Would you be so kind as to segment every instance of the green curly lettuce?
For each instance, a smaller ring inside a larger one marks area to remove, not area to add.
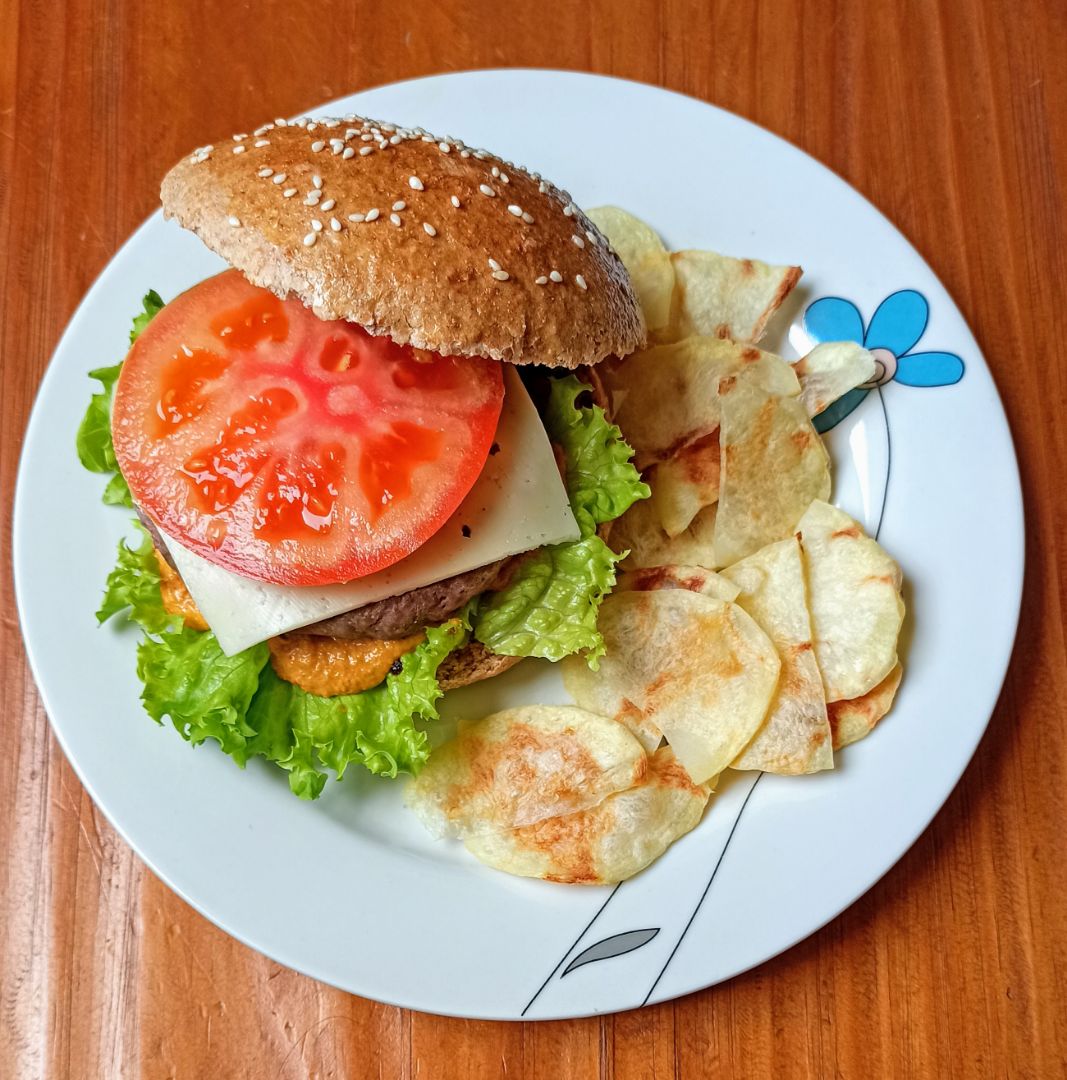
[[[616,425],[611,424],[599,406],[578,406],[578,398],[589,389],[574,376],[553,380],[548,405],[543,417],[549,436],[564,451],[565,483],[582,539],[544,548],[523,562],[508,586],[488,597],[475,619],[475,637],[496,654],[557,660],[583,650],[591,667],[596,668],[605,646],[596,625],[599,604],[615,583],[615,565],[625,556],[613,552],[596,534],[596,526],[615,519],[637,501],[651,495],[632,462],[633,453]]]
[[[180,617],[168,615],[161,600],[159,570],[148,534],[135,522],[141,540],[135,546],[120,541],[117,564],[109,576],[106,593],[97,617],[101,623],[121,614],[146,631],[138,649],[137,672],[143,684],[142,701],[147,713],[159,723],[168,718],[184,739],[195,745],[212,739],[243,768],[249,759],[260,755],[288,772],[291,791],[305,799],[317,798],[326,783],[328,767],[340,779],[349,765],[357,762],[373,773],[394,777],[400,772],[416,773],[430,753],[427,738],[415,721],[437,719],[436,703],[441,694],[436,671],[446,656],[467,641],[470,623],[468,610],[440,626],[428,628],[424,642],[401,658],[399,672],[388,675],[382,684],[366,692],[329,698],[314,695],[278,678],[270,666],[268,645],[259,644],[230,657],[223,653],[214,634],[183,626]]]
[[[101,499],[108,505],[121,505],[133,509],[133,502],[128,487],[118,468],[112,439],[111,410],[115,385],[122,367],[121,363],[112,366],[98,368],[89,372],[89,377],[101,383],[101,392],[93,394],[76,436],[76,449],[81,464],[90,471],[110,476]],[[154,290],[150,290],[142,300],[142,311],[134,318],[130,338],[131,345],[152,319],[165,304]]]

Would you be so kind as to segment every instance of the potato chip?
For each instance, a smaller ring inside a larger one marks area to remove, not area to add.
[[[666,327],[670,319],[675,276],[670,257],[659,237],[651,227],[622,209],[611,205],[588,210],[587,215],[607,238],[611,246],[619,256],[628,271],[650,332]]]
[[[806,570],[816,658],[821,669],[827,702],[861,697],[882,681],[897,662],[896,646],[905,611],[900,592],[902,580],[899,565],[872,539],[865,536],[859,524],[842,511],[822,501],[813,502],[798,523]]]
[[[699,823],[711,793],[710,784],[695,785],[666,746],[652,755],[646,777],[638,785],[610,796],[589,810],[543,820],[527,827],[478,834],[465,839],[465,847],[484,864],[512,874],[570,884],[613,884],[633,876],[663,854],[669,846]]]
[[[740,753],[763,723],[778,679],[780,661],[770,640],[753,619],[737,605],[682,589],[614,593],[602,603],[598,623],[607,648],[598,672],[590,672],[580,656],[563,660],[564,685],[580,705],[617,717],[632,706],[652,720],[668,739],[678,758],[697,783],[716,775]]]
[[[679,340],[692,335],[706,335],[746,343],[756,343],[763,335],[767,322],[793,289],[802,274],[799,267],[771,266],[757,260],[734,258],[709,251],[680,251],[670,255],[676,277],[668,340]]]
[[[729,565],[768,544],[788,536],[812,500],[830,497],[830,462],[825,448],[800,401],[768,393],[752,380],[740,378],[720,385],[722,417],[721,433],[722,467],[713,546],[718,559]]]
[[[714,539],[716,506],[711,506],[699,512],[685,531],[671,539],[662,528],[651,500],[643,500],[636,503],[612,525],[611,542],[615,550],[629,553],[620,565],[625,570],[679,563],[702,566],[713,569],[721,565],[715,556]]]
[[[642,778],[648,765],[642,747],[625,727],[608,718],[571,707],[530,706],[501,711],[476,722],[461,723],[456,738],[435,750],[424,770],[407,786],[406,801],[427,828],[436,836],[467,836],[486,830],[528,825],[545,818],[587,809],[614,792],[631,786]]]
[[[723,571],[723,576],[741,589],[735,602],[751,615],[769,637],[777,650],[782,665],[778,683],[765,723],[731,766],[736,769],[752,769],[794,776],[834,768],[831,735],[820,672],[815,660],[801,551],[795,536],[768,546]]]
[[[871,732],[878,722],[891,708],[902,677],[903,669],[899,661],[882,682],[861,697],[833,702],[827,708],[833,739],[833,749],[837,750],[863,738]]]
[[[644,476],[652,491],[652,502],[661,525],[668,536],[674,537],[685,531],[699,511],[715,503],[718,499],[720,476],[720,457],[719,434],[718,429],[707,435],[701,436],[677,450],[670,458],[649,467]]]
[[[704,567],[680,565],[664,565],[621,573],[617,580],[614,592],[638,591],[642,592],[660,589],[683,589],[707,595],[720,600],[733,601],[739,593],[738,587],[724,577]],[[625,700],[614,718],[629,728],[647,752],[653,752],[660,744],[664,736],[657,724],[632,702]],[[595,680],[586,689],[585,707],[606,714],[616,707],[617,701],[611,688],[604,684],[601,697]],[[562,674],[565,688],[574,696],[568,674],[571,667],[564,665]],[[578,685],[585,686],[585,681],[578,679]]]
[[[720,600],[733,601],[739,596],[740,588],[726,577],[702,566],[677,564],[643,568],[621,573],[618,577],[614,592],[637,591],[650,591],[660,589],[683,589],[704,594]]]
[[[615,364],[603,377],[613,403],[613,418],[634,450],[639,468],[667,458],[678,448],[717,429],[720,421],[718,389],[721,379],[742,373],[767,391],[787,396],[799,396],[800,385],[792,366],[777,356],[755,348],[706,337],[697,337],[640,351]]]
[[[852,341],[820,343],[793,366],[801,385],[801,398],[810,418],[818,415],[849,391],[873,379],[875,375],[875,361],[873,355],[861,346]]]

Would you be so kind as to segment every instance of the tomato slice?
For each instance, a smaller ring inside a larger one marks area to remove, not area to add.
[[[167,533],[207,559],[244,576],[286,585],[318,585],[352,580],[391,565],[417,549],[448,519],[479,476],[492,443],[503,400],[502,368],[497,361],[443,356],[401,346],[345,321],[322,321],[295,299],[283,301],[230,270],[197,285],[167,305],[140,335],[123,365],[114,398],[113,431],[117,460],[138,505]]]

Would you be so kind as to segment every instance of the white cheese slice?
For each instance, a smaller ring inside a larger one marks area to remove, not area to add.
[[[414,553],[386,569],[345,584],[316,587],[275,585],[242,577],[205,560],[165,535],[164,539],[188,590],[227,654],[233,654],[271,637],[387,597],[394,596],[541,546],[577,539],[579,534],[544,426],[516,371],[505,364],[505,396],[496,436],[500,451],[490,456],[479,478],[457,510],[433,537]],[[469,527],[470,537],[463,536],[463,525]]]

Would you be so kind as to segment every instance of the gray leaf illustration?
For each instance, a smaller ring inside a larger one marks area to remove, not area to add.
[[[624,932],[602,939],[584,950],[569,963],[562,973],[561,978],[580,967],[590,963],[623,955],[647,945],[659,932],[659,928],[647,928]]]

